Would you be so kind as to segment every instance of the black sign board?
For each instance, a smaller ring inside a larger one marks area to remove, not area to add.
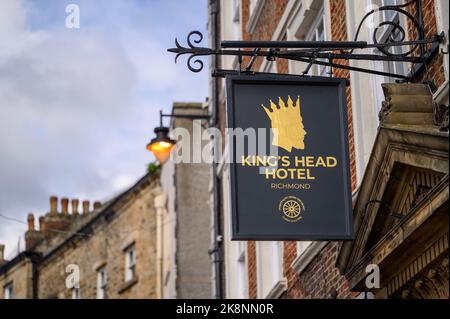
[[[285,76],[281,75],[261,75],[255,76],[238,75],[226,77],[227,93],[228,131],[230,147],[230,163],[232,222],[232,240],[349,240],[353,238],[353,231],[346,103],[345,80],[334,78]]]

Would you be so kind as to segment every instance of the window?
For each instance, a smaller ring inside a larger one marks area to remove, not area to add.
[[[259,0],[250,0],[249,9],[249,15],[251,16],[255,9],[257,5]]]
[[[396,0],[381,0],[381,6],[391,6],[401,4],[402,1]],[[386,20],[390,20],[394,19],[394,18],[397,13],[394,11],[386,10],[388,11],[383,11],[384,17]]]
[[[435,2],[435,13],[436,17],[437,33],[441,33],[443,31],[449,30],[449,0],[439,0]],[[448,43],[449,45],[448,32],[447,35],[440,45],[442,50],[445,52],[448,52]],[[448,82],[449,68],[449,60],[447,55],[447,58],[444,58],[444,63],[445,77]]]
[[[100,268],[97,273],[97,299],[104,299],[106,298],[107,278],[107,273],[106,266],[105,266],[101,268]]]
[[[246,259],[246,250],[247,242],[243,241],[231,241],[231,222],[230,218],[231,214],[230,200],[231,202],[230,185],[230,174],[229,165],[222,161],[222,170],[220,170],[222,179],[224,210],[224,243],[225,247],[224,252],[224,256],[227,267],[225,267],[225,276],[226,280],[225,285],[225,292],[226,298],[235,299],[243,299],[248,298],[248,271]],[[226,144],[223,158],[225,159],[228,153],[228,137],[226,137]]]
[[[323,0],[316,0],[318,1],[304,2],[299,2],[293,9],[293,13],[286,26],[286,39],[289,41],[328,41],[329,37],[327,33],[327,28],[328,22],[325,8]],[[289,72],[293,74],[301,74],[307,70],[308,63],[297,61],[289,61]],[[328,72],[329,68],[326,66],[313,64],[309,69],[307,73],[308,75],[319,76],[329,76]],[[316,59],[316,61],[328,62],[328,59]]]
[[[239,9],[240,5],[239,4],[239,0],[232,0],[233,20],[234,23],[239,23],[240,21],[240,14]]]
[[[14,299],[14,290],[13,283],[11,282],[4,286],[4,299]]]
[[[246,262],[245,251],[245,247],[247,244],[247,242],[240,241],[239,243],[238,241],[238,256],[237,261],[238,267],[237,265],[238,281],[238,289],[240,293],[240,297],[246,299],[244,298],[248,298],[248,292],[247,283],[248,279],[247,272],[248,271]]]
[[[408,63],[387,61],[382,62],[378,61],[371,61],[374,70],[396,74],[406,75],[408,67]],[[407,29],[401,15],[397,12],[389,10],[382,10],[375,19],[373,28],[368,30],[371,37],[380,22],[391,22],[394,24],[400,24],[406,31]],[[379,28],[376,34],[378,43],[384,43],[390,41],[400,41],[401,32],[391,24],[387,23]],[[375,76],[372,83],[376,101],[376,108],[375,112],[378,113],[384,100],[384,94],[381,85],[383,83],[391,83],[395,81],[395,78],[379,76]],[[370,0],[374,7],[379,7],[389,5],[398,5],[404,2],[401,0]],[[391,54],[399,54],[406,51],[407,47],[393,46],[387,49]],[[381,54],[378,49],[373,49],[373,54]],[[378,118],[376,118],[377,124],[378,122]]]
[[[241,34],[240,15],[240,5],[239,0],[232,0],[231,2],[232,8],[232,12],[233,32],[233,39],[237,39],[237,40],[241,38]]]
[[[260,18],[266,0],[250,0],[249,7],[249,16],[246,28],[249,33],[251,34],[253,33]]]
[[[402,34],[399,29],[390,24],[386,24],[385,26],[378,30],[377,35],[377,39],[378,43],[385,43],[391,41],[400,41]],[[387,61],[383,63],[383,67],[385,72],[400,74],[406,74],[407,67],[405,63],[393,62]],[[398,12],[390,10],[384,10],[380,12],[379,20],[381,18],[380,22],[384,21],[389,22],[396,24],[403,25]],[[380,6],[399,5],[404,2],[401,0],[375,0],[374,3],[375,5]],[[400,54],[406,50],[406,48],[399,46],[394,46],[388,49],[391,54]],[[392,79],[387,79],[384,81],[392,82]]]
[[[256,243],[257,265],[257,290],[258,298],[278,298],[285,289],[285,280],[283,277],[283,255],[282,248],[283,242],[267,241],[260,241]]]
[[[76,287],[72,288],[72,299],[81,299],[81,291],[79,287],[77,287],[79,288]]]
[[[324,8],[322,7],[318,12],[315,22],[312,25],[309,33],[306,39],[308,41],[327,41],[326,30],[326,23],[325,19]],[[326,76],[327,69],[326,66],[318,65],[314,65],[310,70],[309,74],[317,76]],[[321,61],[328,62],[323,59],[317,59],[317,61]]]
[[[135,252],[135,248],[133,244],[132,246],[131,246],[125,250],[125,281],[129,281],[135,278],[136,257]]]

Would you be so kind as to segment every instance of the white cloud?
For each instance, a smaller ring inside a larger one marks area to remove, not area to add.
[[[125,175],[120,175],[115,178],[113,182],[114,187],[119,191],[122,191],[131,186],[135,182],[135,178],[133,176]]]
[[[193,86],[192,77],[184,66],[173,64],[173,55],[167,53],[164,45],[149,33],[123,23],[121,34],[105,34],[106,27],[82,27],[77,31],[60,28],[37,30],[30,28],[29,17],[31,10],[27,2],[15,0],[1,0],[0,8],[0,213],[18,218],[24,221],[29,210],[41,215],[48,210],[48,196],[52,195],[87,198],[91,200],[106,200],[145,173],[146,165],[151,159],[151,155],[145,150],[145,145],[152,136],[154,126],[158,125],[158,108],[163,108],[167,111],[174,100],[202,100],[207,91],[207,83],[204,78]],[[6,242],[8,255],[14,250],[11,245],[23,232],[24,226],[0,218],[0,242]],[[121,2],[116,9],[122,10],[127,2]],[[128,16],[124,21],[133,22]]]

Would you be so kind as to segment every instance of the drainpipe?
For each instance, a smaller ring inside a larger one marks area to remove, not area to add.
[[[39,298],[38,293],[38,284],[39,280],[38,276],[39,276],[37,261],[36,260],[32,260],[32,299],[37,299]]]
[[[223,299],[223,294],[222,275],[223,269],[222,246],[221,221],[219,199],[219,183],[217,173],[217,163],[213,162],[211,168],[213,207],[213,249],[210,250],[214,266],[214,276],[215,280],[214,287],[215,291],[213,296],[217,299]],[[219,26],[220,0],[209,0],[210,34],[211,47],[216,50],[219,46]],[[217,127],[217,116],[219,104],[218,87],[219,83],[217,78],[211,78],[211,101],[212,105],[211,112],[211,120],[210,127]],[[211,58],[211,67],[215,69],[219,69],[219,58],[213,55]],[[213,142],[214,148],[217,144]]]
[[[33,252],[25,252],[25,254],[29,254],[28,257],[30,261],[31,265],[31,299],[38,299],[39,297],[39,292],[38,294],[39,289],[38,285],[39,281],[39,276],[38,265],[40,261],[41,255]]]

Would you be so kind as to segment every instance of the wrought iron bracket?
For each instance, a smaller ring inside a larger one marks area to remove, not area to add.
[[[164,126],[163,125],[163,119],[164,117],[175,118],[179,118],[195,120],[208,120],[212,117],[210,115],[206,114],[200,115],[202,114],[197,115],[187,114],[163,114],[162,110],[160,110],[160,127]]]
[[[204,63],[199,57],[212,55],[221,56],[239,56],[239,74],[257,74],[251,70],[258,57],[264,57],[269,60],[283,59],[308,63],[306,74],[313,65],[327,66],[331,69],[341,69],[378,75],[394,78],[402,82],[413,82],[419,71],[427,70],[426,65],[439,51],[439,45],[444,38],[444,33],[435,35],[429,38],[425,37],[422,14],[422,0],[413,0],[404,4],[384,6],[372,10],[365,15],[358,26],[354,41],[222,41],[220,49],[214,49],[198,46],[203,40],[202,32],[196,31],[190,32],[187,37],[187,46],[183,46],[175,39],[175,47],[167,50],[176,54],[175,63],[181,55],[188,55],[187,64],[188,69],[193,72],[199,72],[204,68]],[[353,66],[346,63],[351,60],[376,61],[382,62],[411,63],[411,72],[406,75]],[[373,30],[371,44],[366,41],[357,41],[363,25],[372,16],[377,13],[383,16],[385,12],[392,12],[397,16],[396,20],[388,20],[380,22]],[[400,17],[404,19],[417,36],[414,40],[405,41],[407,32],[402,25]],[[214,70],[212,75],[221,76],[234,70]],[[242,57],[249,57],[250,59],[246,68],[242,70]],[[414,4],[418,13],[414,17],[410,12]],[[368,49],[375,51],[372,53],[355,52]],[[379,35],[381,29],[386,30],[383,39]]]

